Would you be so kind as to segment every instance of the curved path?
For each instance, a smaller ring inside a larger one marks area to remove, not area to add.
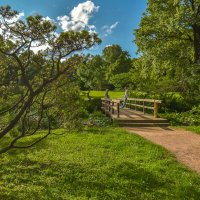
[[[174,154],[179,161],[198,173],[199,175],[200,173],[200,135],[187,131],[181,129],[152,127],[129,127],[125,128],[130,132],[135,133],[151,141],[156,144],[158,144],[162,146]]]

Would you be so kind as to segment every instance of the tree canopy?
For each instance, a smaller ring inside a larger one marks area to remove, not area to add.
[[[165,1],[159,0],[157,1],[149,0],[147,9],[142,18],[139,27],[135,32],[136,37],[135,41],[138,46],[138,51],[141,55],[136,64],[137,68],[141,71],[141,75],[144,79],[148,76],[152,83],[162,83],[167,86],[169,91],[176,91],[185,92],[198,90],[198,82],[200,70],[200,0],[173,0]]]
[[[1,74],[0,79],[0,101],[4,102],[0,108],[0,140],[7,136],[14,128],[18,127],[20,133],[10,138],[7,146],[0,150],[0,152],[4,152],[11,148],[16,148],[29,147],[38,142],[43,138],[50,134],[53,113],[50,110],[53,105],[50,99],[58,88],[70,83],[72,79],[76,66],[79,61],[73,54],[78,51],[91,48],[94,44],[99,44],[101,41],[95,33],[90,33],[84,30],[80,32],[76,32],[72,31],[59,33],[56,30],[56,25],[39,15],[27,17],[26,20],[19,20],[19,13],[8,6],[4,7],[0,7],[0,69]],[[42,120],[48,120],[48,133],[30,144],[21,146],[17,144],[18,140],[35,134],[40,127]]]

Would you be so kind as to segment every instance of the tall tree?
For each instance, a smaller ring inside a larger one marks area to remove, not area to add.
[[[106,71],[107,79],[110,80],[110,78],[114,75],[122,73],[125,73],[129,71],[132,65],[130,56],[128,52],[123,50],[122,49],[119,45],[115,44],[107,47],[103,50],[103,57],[106,63],[107,70]]]
[[[102,89],[104,84],[105,78],[105,65],[104,61],[100,55],[93,56],[91,55],[87,55],[86,57],[82,58],[83,60],[82,64],[77,67],[77,73],[79,78],[84,84],[85,88],[89,90],[90,91],[91,89],[100,90]]]
[[[141,20],[139,28],[135,32],[138,49],[141,55],[141,60],[137,63],[138,69],[139,69],[147,74],[153,79],[158,81],[175,80],[176,84],[174,90],[184,91],[193,89],[190,81],[195,79],[195,74],[200,73],[199,67],[200,61],[200,11],[200,0],[171,0],[167,1],[159,0],[156,1],[150,0],[148,2],[148,7]],[[144,66],[140,66],[142,62]]]
[[[0,141],[6,137],[14,128],[18,126],[21,132],[11,138],[10,143],[0,150],[0,153],[4,152],[12,148],[30,147],[50,134],[52,118],[49,109],[51,109],[51,105],[48,99],[55,91],[56,89],[69,82],[74,72],[74,67],[79,61],[77,58],[72,56],[74,52],[90,48],[94,45],[100,43],[101,41],[96,34],[91,34],[86,31],[76,32],[71,31],[58,34],[56,31],[56,26],[50,21],[46,20],[41,16],[33,16],[27,17],[25,21],[19,20],[19,13],[7,6],[5,7],[0,7],[0,70],[1,74],[0,79],[0,89],[1,93],[0,100],[6,103],[1,106],[0,115]],[[49,130],[47,134],[27,145],[21,146],[17,143],[20,139],[34,135],[40,127],[41,123],[44,118],[48,121],[48,128]],[[36,48],[44,49],[34,53],[33,50]],[[33,123],[29,123],[33,117],[35,122]],[[66,61],[62,62],[64,58]]]

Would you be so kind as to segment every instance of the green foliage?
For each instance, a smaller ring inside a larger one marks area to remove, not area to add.
[[[67,127],[77,127],[78,122],[73,125],[73,121],[79,121],[80,109],[79,96],[79,92],[74,84],[75,80],[75,76],[76,66],[81,63],[80,57],[74,54],[78,51],[91,48],[93,45],[102,43],[96,33],[90,33],[84,30],[79,32],[74,31],[62,32],[58,34],[55,24],[51,21],[47,20],[40,15],[30,16],[23,20],[18,19],[18,12],[13,10],[8,6],[0,6],[0,26],[2,30],[0,33],[0,88],[0,103],[3,102],[0,107],[0,141],[16,127],[19,131],[18,135],[12,138],[7,148],[0,149],[0,153],[4,153],[11,148],[23,148],[15,146],[16,142],[24,137],[32,137],[39,129],[46,128],[50,129],[46,137],[50,132],[51,128],[60,127],[61,124]],[[41,50],[35,51],[35,46]]]
[[[84,105],[84,108],[90,113],[94,112],[95,111],[100,111],[101,109],[101,99],[99,98],[95,98],[97,97],[89,99],[84,99],[84,103],[83,101]]]
[[[149,142],[136,135],[127,133],[123,129],[113,128],[100,129],[89,129],[82,133],[69,133],[62,130],[57,130],[46,140],[29,150],[16,152],[12,151],[1,156],[0,181],[0,199],[12,200],[14,199],[25,200],[29,199],[34,200],[38,199],[42,200],[65,199],[73,200],[78,199],[141,199],[156,200],[174,199],[178,200],[187,199],[198,199],[200,195],[200,179],[198,175],[177,162],[173,156],[164,149]],[[65,134],[59,136],[57,134]],[[25,139],[30,141],[30,138]]]
[[[116,44],[117,45],[113,45],[106,47],[103,51],[103,57],[106,63],[107,70],[106,72],[106,76],[107,80],[111,80],[109,79],[114,75],[123,73],[127,73],[130,69],[132,66],[132,61],[128,52],[127,51],[123,51],[121,47],[120,46]]]
[[[163,94],[151,92],[153,93],[151,93],[139,91],[130,91],[129,94],[130,97],[137,98],[138,98],[157,99],[162,101],[161,105],[159,108],[159,112],[182,112],[190,110],[195,105],[199,103],[200,103],[200,101],[192,98],[193,97],[185,97],[187,96],[180,94],[182,93],[175,92],[161,93]]]
[[[112,123],[112,122],[111,118],[105,116],[105,114],[104,114],[100,111],[96,111],[92,113],[89,116],[88,121],[96,127],[107,127],[111,125]]]
[[[190,110],[186,112],[174,113],[169,113],[161,114],[161,116],[169,120],[172,126],[173,125],[179,125],[196,126],[200,126],[200,105],[194,107]]]
[[[110,80],[110,83],[114,85],[117,90],[122,90],[126,87],[130,88],[134,88],[134,83],[132,79],[131,73],[121,73],[119,74],[113,75]]]
[[[93,89],[100,90],[103,88],[105,79],[105,67],[103,59],[99,55],[95,56],[88,55],[88,56],[82,58],[82,62],[81,64],[77,66],[77,75],[80,82],[83,82],[84,86],[85,87],[81,89],[89,89],[89,90]]]
[[[112,89],[117,88],[117,89],[121,88],[126,84],[131,85],[132,82],[130,74],[128,74],[129,71],[132,67],[132,61],[129,54],[125,51],[118,45],[113,45],[105,48],[102,55],[97,55],[95,56],[89,55],[82,57],[82,63],[77,66],[77,78],[80,86],[82,90],[93,90]]]
[[[200,19],[199,0],[194,0],[190,1],[182,0],[175,1],[171,0],[164,2],[160,0],[159,1],[149,0],[147,9],[142,18],[139,27],[135,32],[136,37],[135,41],[138,46],[138,51],[141,56],[135,61],[135,69],[133,72],[133,76],[138,84],[138,89],[146,91],[154,90],[154,91],[162,93],[163,91],[174,92],[182,92],[191,95],[199,93],[199,70],[200,48],[200,26],[198,22]]]
[[[63,87],[55,88],[55,90],[54,94],[51,94],[48,99],[50,104],[49,113],[51,117],[53,120],[52,128],[58,128],[62,127],[69,130],[75,129],[79,129],[83,126],[81,122],[84,115],[84,108],[81,102],[80,96],[80,92],[78,86],[73,82],[68,82],[70,83],[64,85]]]

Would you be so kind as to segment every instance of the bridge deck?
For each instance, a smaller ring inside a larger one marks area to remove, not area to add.
[[[145,115],[143,112],[137,111],[127,108],[121,109],[120,107],[120,113],[118,118],[117,114],[116,109],[113,115],[112,112],[109,112],[104,110],[113,120],[121,126],[158,126],[167,126],[169,125],[167,120],[162,118],[154,118],[154,116],[145,113]]]
[[[161,118],[154,118],[152,115],[144,113],[140,111],[136,111],[128,108],[123,108],[125,109],[120,109],[120,115],[118,119],[116,111],[114,114],[110,113],[111,118],[117,120],[159,120],[157,119],[161,120],[165,120]]]

